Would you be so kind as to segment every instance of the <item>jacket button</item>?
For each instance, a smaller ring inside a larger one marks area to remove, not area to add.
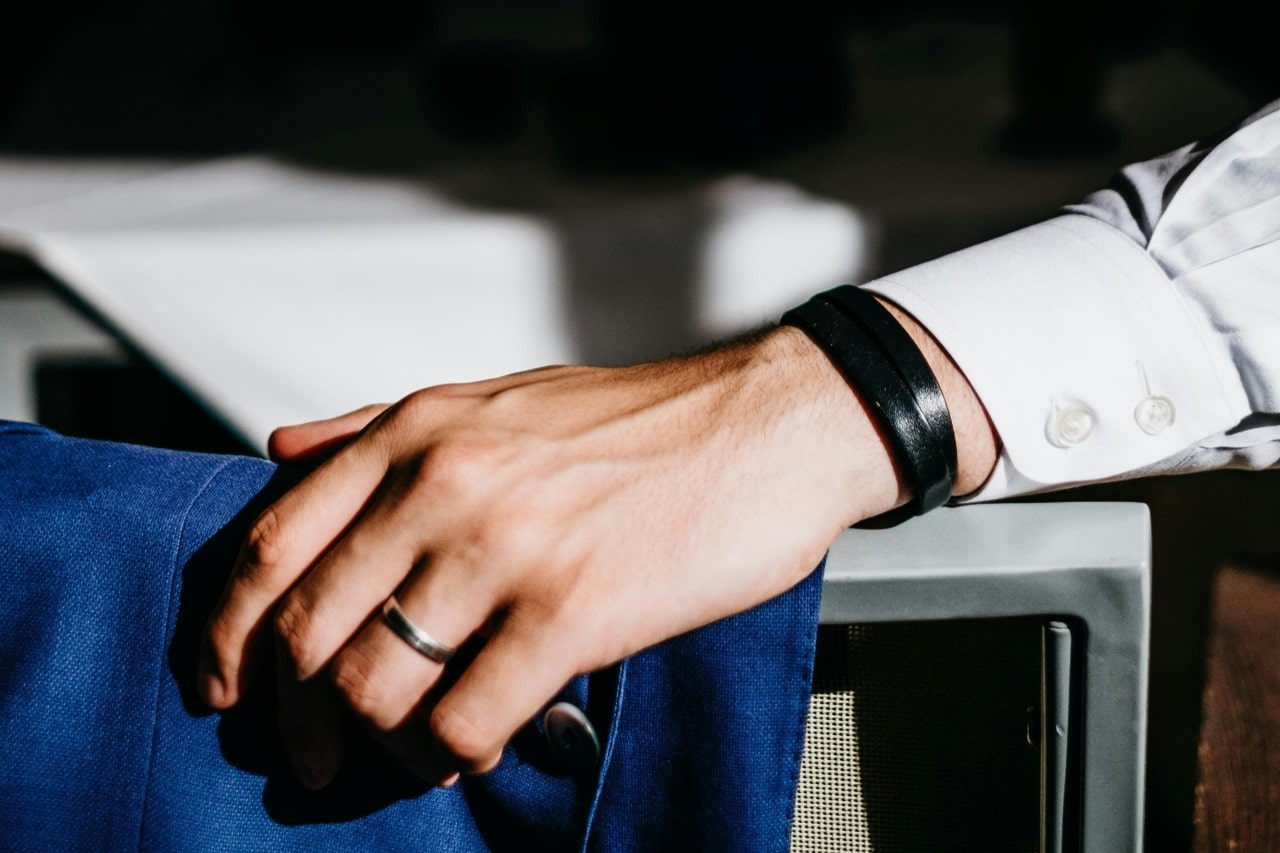
[[[1049,435],[1051,442],[1060,447],[1067,448],[1083,443],[1092,432],[1095,420],[1093,410],[1082,404],[1076,403],[1055,408],[1051,417]]]
[[[1134,409],[1134,419],[1141,430],[1149,435],[1157,435],[1169,427],[1174,421],[1176,414],[1175,408],[1171,400],[1165,396],[1152,395],[1142,399]]]
[[[544,716],[544,732],[553,750],[575,771],[586,771],[594,769],[598,764],[600,757],[600,744],[594,728],[582,710],[569,702],[559,702],[549,707]]]

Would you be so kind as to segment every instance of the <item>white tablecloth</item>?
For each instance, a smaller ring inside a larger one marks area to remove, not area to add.
[[[547,220],[469,208],[451,201],[421,182],[317,171],[266,157],[244,157],[189,164],[143,162],[81,163],[15,158],[0,158],[0,244],[31,255],[251,444],[262,449],[274,426],[333,415],[369,402],[393,400],[426,385],[488,377],[543,364],[573,361],[577,355],[568,324],[561,240]],[[785,186],[739,181],[714,185],[697,200],[713,211],[697,259],[700,295],[695,307],[705,334],[723,333],[776,312],[808,291],[854,277],[865,264],[865,230],[849,208],[813,199]]]

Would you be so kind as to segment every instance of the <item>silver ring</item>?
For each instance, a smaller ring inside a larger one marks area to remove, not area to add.
[[[428,632],[413,622],[402,609],[394,594],[384,601],[381,611],[383,621],[397,636],[413,649],[429,659],[442,664],[447,662],[456,653],[457,649],[439,642]]]

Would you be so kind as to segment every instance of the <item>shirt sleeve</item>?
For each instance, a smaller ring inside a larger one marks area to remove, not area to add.
[[[965,500],[986,500],[1080,484],[1158,473],[1180,473],[1223,467],[1272,468],[1280,458],[1280,100],[1221,135],[1122,170],[1109,186],[1050,220],[867,284],[867,288],[900,305],[931,331],[963,371],[985,405],[1002,441],[1002,454],[988,483]]]

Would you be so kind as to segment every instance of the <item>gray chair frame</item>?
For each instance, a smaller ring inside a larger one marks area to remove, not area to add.
[[[1081,715],[1075,746],[1078,763],[1080,848],[1091,853],[1132,853],[1141,849],[1149,650],[1151,530],[1146,506],[1127,503],[985,504],[944,509],[888,530],[849,530],[832,546],[827,563],[820,617],[822,623],[857,623],[981,618],[1038,615],[1061,618],[1084,628],[1073,642]]]

